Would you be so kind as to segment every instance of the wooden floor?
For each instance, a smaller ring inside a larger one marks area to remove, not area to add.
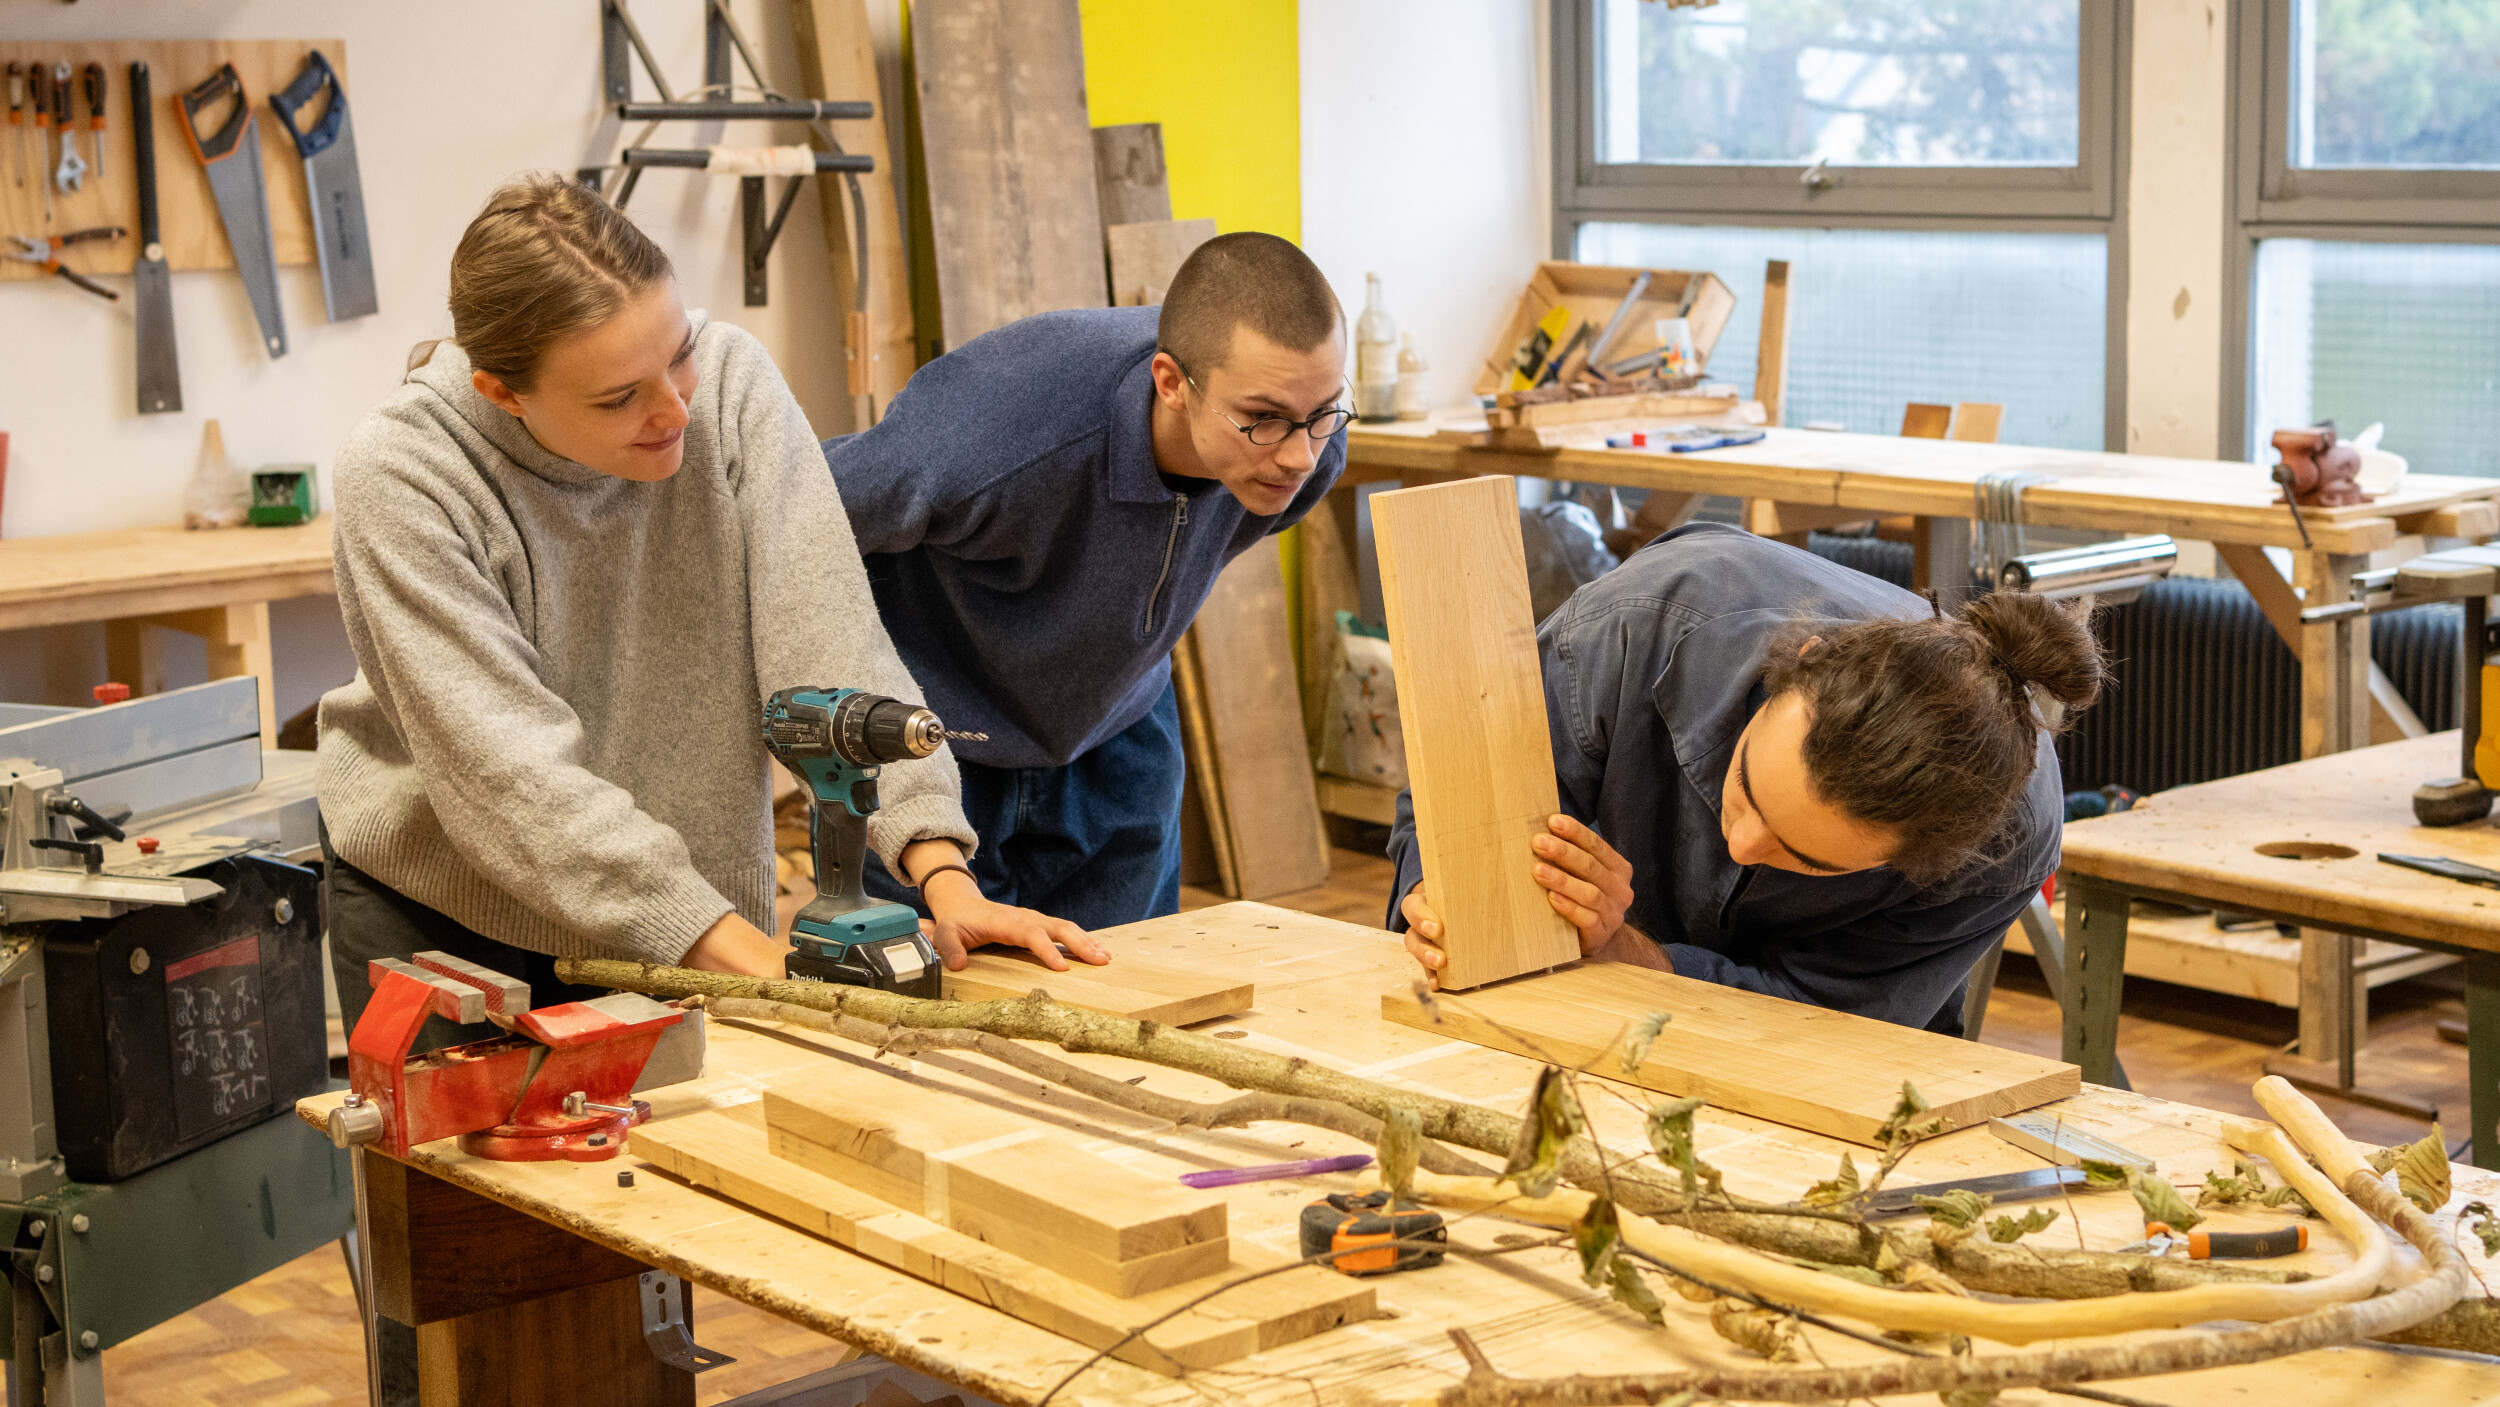
[[[352,1291],[339,1252],[332,1246],[309,1255],[104,1354],[108,1398],[117,1403],[165,1407],[296,1407],[364,1399],[363,1365]],[[2267,1004],[2130,978],[2120,1028],[2120,1052],[2139,1091],[2218,1109],[2257,1114],[2249,1089],[2266,1054],[2296,1036],[2295,1013]],[[2466,1095],[2464,1049],[2437,1040],[2436,1017],[2456,1009],[2454,968],[2374,991],[2369,1044],[2360,1059],[2363,1085],[2456,1110],[2447,1133],[2461,1138]],[[693,1312],[698,1341],[740,1360],[699,1378],[699,1403],[712,1404],[835,1365],[845,1356],[840,1344],[698,1288]],[[2028,958],[2007,955],[1984,1032],[1988,1043],[2055,1056],[2060,1042],[2057,1010]],[[1275,903],[1370,926],[1382,919],[1392,872],[1380,857],[1338,849],[1329,884]],[[2372,1109],[2324,1099],[2320,1101],[2351,1135],[2380,1143],[2421,1137],[2421,1125]],[[1184,909],[1222,902],[1220,895],[1185,888]]]

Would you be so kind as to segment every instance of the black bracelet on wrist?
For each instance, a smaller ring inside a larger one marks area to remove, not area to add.
[[[937,874],[950,871],[959,872],[974,880],[977,892],[979,887],[977,878],[966,864],[953,862],[937,864],[924,872],[913,884],[913,888],[925,891],[926,884]]]

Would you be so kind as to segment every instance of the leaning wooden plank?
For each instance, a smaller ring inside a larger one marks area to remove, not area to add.
[[[1185,632],[1171,655],[1171,672],[1182,736],[1188,792],[1203,831],[1217,889],[1228,898],[1242,898],[1226,815],[1221,776],[1217,767],[1195,632]],[[1187,831],[1192,807],[1184,805],[1184,851],[1191,844]]]
[[[913,61],[944,347],[952,349],[1006,323],[1045,311],[1106,305],[1104,267],[1077,0],[912,0],[911,15]]]
[[[1771,260],[1766,263],[1765,290],[1757,350],[1757,369],[1754,397],[1763,407],[1766,425],[1782,426],[1787,384],[1788,310],[1790,264],[1784,260]]]
[[[882,1067],[833,1065],[767,1092],[764,1102],[775,1153],[1022,1257],[1053,1266],[1102,1291],[1124,1296],[1219,1272],[1229,1263],[1226,1203],[1219,1197],[1146,1175],[1082,1149],[1066,1131],[944,1091]]]
[[[1196,248],[1216,235],[1216,221],[1209,219],[1109,225],[1106,232],[1113,304],[1117,306],[1159,306],[1181,265]]]
[[[634,1130],[632,1151],[661,1170],[867,1257],[1130,1363],[1174,1377],[1191,1368],[1209,1368],[1376,1315],[1371,1286],[1316,1267],[1299,1268],[1244,1283],[1188,1310],[1181,1307],[1232,1280],[1278,1261],[1246,1250],[1234,1272],[1122,1301],[771,1155],[765,1131],[725,1113],[707,1112],[650,1124]],[[1182,1312],[1133,1338],[1129,1334],[1175,1310]]]
[[[868,256],[868,296],[863,329],[856,313],[856,214],[847,180],[830,177],[814,180],[821,207],[833,279],[834,305],[846,315],[851,394],[870,396],[869,421],[878,416],[915,370],[909,263],[900,225],[897,171],[877,71],[866,0],[791,0],[790,9],[804,95],[815,99],[866,100],[877,105],[868,119],[826,124],[846,153],[872,156],[876,169],[856,177],[865,209]]]
[[[1172,217],[1160,123],[1097,126],[1092,130],[1099,210],[1105,227],[1144,222],[1169,221]]]
[[[1307,751],[1276,537],[1259,539],[1220,574],[1189,633],[1196,651],[1210,749],[1220,784],[1221,806],[1209,808],[1209,827],[1221,827],[1229,838],[1217,848],[1231,851],[1235,898],[1258,900],[1325,884],[1329,871],[1328,848]]]
[[[1374,494],[1370,500],[1382,591],[1387,614],[1424,882],[1444,929],[1443,988],[1468,988],[1578,958],[1577,933],[1552,909],[1531,876],[1536,860],[1529,843],[1559,808],[1518,514],[1515,479],[1492,476]]]
[[[944,974],[945,997],[950,1000],[1013,999],[1040,988],[1060,1002],[1108,1014],[1175,1025],[1184,1025],[1250,1010],[1255,996],[1255,985],[1234,975],[1205,975],[1126,953],[1104,968],[1072,963],[1066,972],[1051,972],[1023,950],[988,948],[970,952],[965,970]]]
[[[1704,1095],[1714,1106],[1869,1145],[1908,1082],[1956,1128],[2079,1093],[2077,1066],[1630,965],[1582,962],[1559,971],[1436,999],[1430,1012],[1404,991],[1382,997],[1386,1020],[1681,1096]],[[1655,1010],[1672,1016],[1634,1073],[1625,1073],[1617,1056],[1624,1024]]]

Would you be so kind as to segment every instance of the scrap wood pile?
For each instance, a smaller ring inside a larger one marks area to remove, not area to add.
[[[1655,1324],[1671,1311],[1659,1288],[1708,1306],[1712,1327],[1770,1364],[1625,1375],[1528,1376],[1495,1368],[1463,1333],[1453,1334],[1472,1371],[1430,1400],[1446,1406],[1676,1401],[1680,1393],[1741,1400],[1816,1401],[1933,1391],[1976,1402],[2001,1389],[2075,1384],[2239,1365],[2370,1338],[2485,1353],[2500,1349],[2500,1317],[2487,1299],[2466,1297],[2472,1276],[2453,1239],[2478,1218],[2487,1254],[2500,1240],[2490,1209],[2472,1203],[2450,1223],[2438,1215],[2450,1193],[2436,1136],[2398,1154],[2393,1176],[2369,1164],[2315,1107],[2280,1079],[2261,1080],[2255,1093],[2277,1125],[2242,1124],[2225,1135],[2242,1160],[2202,1188],[2201,1204],[2306,1205],[2351,1248],[2350,1264],[2327,1275],[2034,1246],[2022,1239],[2056,1220],[2048,1211],[1991,1219],[1980,1200],[1938,1201],[1924,1226],[1877,1227],[1850,1209],[1865,1187],[1854,1161],[1787,1204],[1736,1198],[1694,1150],[1699,1098],[1662,1100],[1647,1117],[1651,1158],[1631,1162],[1600,1150],[1580,1105],[1581,1076],[1548,1067],[1524,1117],[1430,1096],[1180,1029],[1071,1008],[1040,995],[989,1002],[930,1002],[867,989],[751,979],[607,960],[563,959],[563,980],[711,1002],[718,1014],[798,1021],[895,1055],[938,1049],[973,1050],[1094,1099],[1204,1128],[1280,1118],[1368,1138],[1380,1150],[1379,1180],[1426,1205],[1537,1223],[1568,1233],[1586,1279]],[[1142,1090],[1045,1054],[1022,1042],[1165,1065],[1255,1093],[1212,1107]],[[1878,1185],[1911,1145],[1942,1130],[1911,1089],[1883,1133],[1871,1183]],[[1892,1356],[1872,1363],[1792,1364],[1806,1327],[1884,1348]],[[2131,1186],[2148,1217],[2192,1224],[2200,1213],[2167,1183],[2139,1173]],[[1634,1068],[1665,1021],[1661,1015],[1627,1026],[1618,1058]],[[2382,1226],[2410,1244],[2420,1261],[2399,1266]],[[2218,1321],[2243,1326],[2153,1338],[2138,1335]],[[2113,1187],[2131,1185],[2126,1169],[2089,1169]],[[1458,1149],[1504,1158],[1498,1175]],[[1976,1339],[2015,1350],[1978,1352]]]

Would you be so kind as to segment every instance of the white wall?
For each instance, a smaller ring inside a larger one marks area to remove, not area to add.
[[[1302,173],[1302,244],[1336,288],[1351,317],[1361,314],[1367,271],[1382,274],[1388,307],[1430,362],[1435,408],[1464,403],[1479,366],[1537,262],[1550,256],[1550,198],[1545,6],[1532,0],[1334,0],[1299,6]]]
[[[108,307],[56,280],[0,284],[0,428],[11,434],[2,537],[45,535],[176,521],[204,419],[216,417],[238,462],[315,461],[325,474],[347,430],[397,383],[411,344],[450,332],[443,294],[448,257],[468,219],[499,180],[532,168],[565,171],[614,158],[617,125],[601,120],[599,17],[596,5],[435,0],[419,5],[344,5],[303,0],[154,0],[146,6],[64,5],[51,0],[0,0],[0,29],[17,41],[223,37],[340,39],[378,270],[379,314],[335,326],[325,323],[315,268],[280,270],[291,352],[274,362],[259,351],[242,285],[232,272],[176,273],[173,282],[186,408],[181,414],[134,415],[133,331],[127,303]],[[771,258],[769,307],[742,307],[737,183],[696,173],[651,172],[628,209],[675,259],[688,304],[745,326],[769,345],[821,435],[850,429],[840,341],[816,196],[802,192]],[[55,698],[101,665],[100,630],[0,633],[0,699]],[[347,677],[334,609],[281,612],[279,703],[283,714]],[[690,90],[701,78],[700,0],[642,0],[633,11],[674,86]],[[800,91],[786,3],[736,0],[734,11],[782,91]],[[800,126],[744,124],[738,134],[690,124],[664,129],[654,145],[804,141]],[[154,74],[159,100],[200,75]],[[126,77],[114,75],[115,125],[126,124]],[[300,179],[294,171],[269,170],[271,182]],[[178,148],[158,160],[189,160]]]

